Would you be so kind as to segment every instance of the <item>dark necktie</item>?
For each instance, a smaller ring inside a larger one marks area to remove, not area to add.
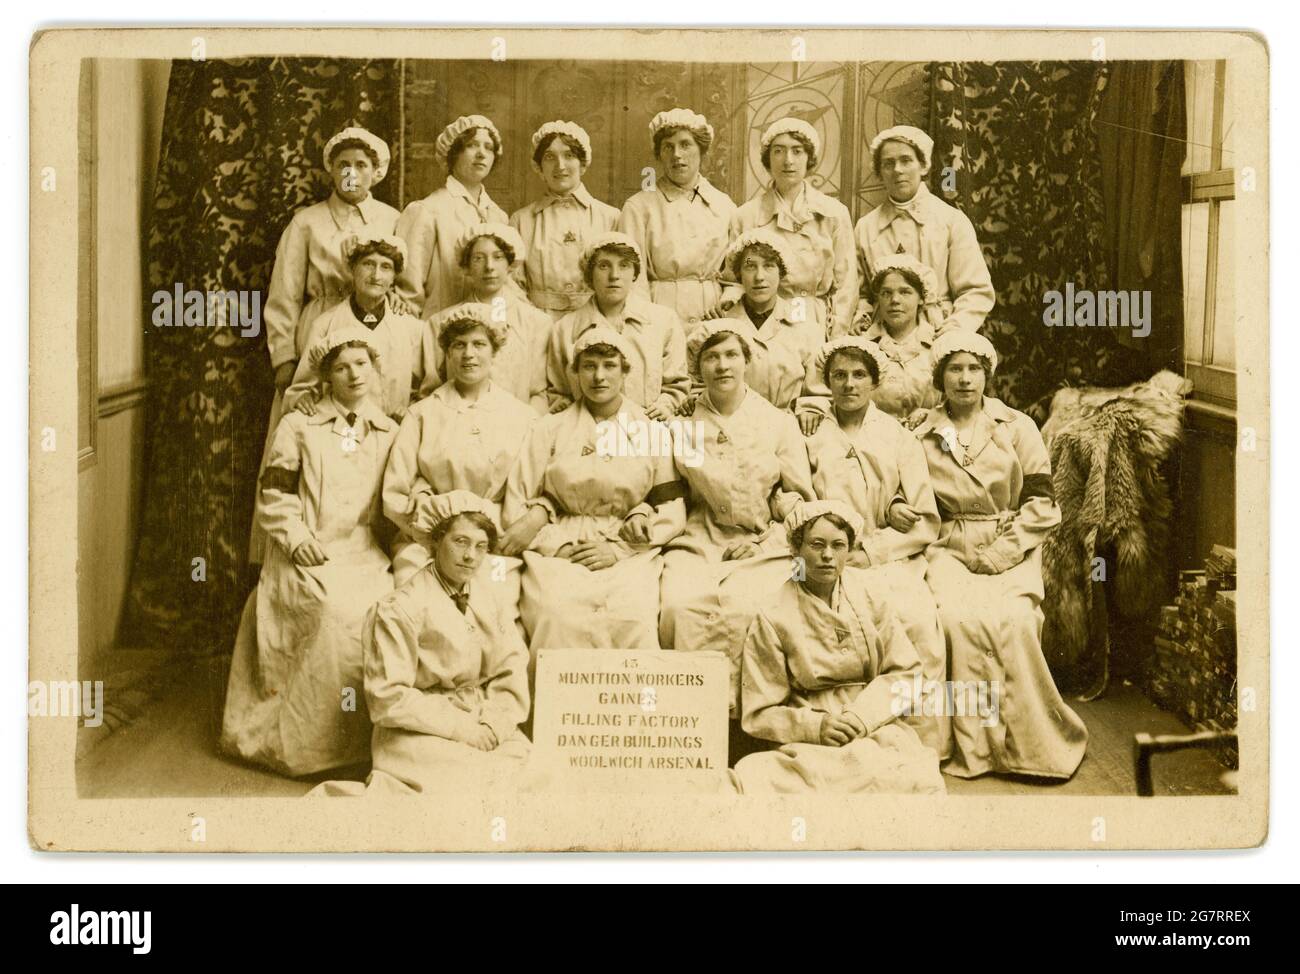
[[[468,593],[464,590],[460,591],[452,594],[451,598],[463,615],[467,615],[469,599]]]
[[[357,415],[355,412],[349,412],[345,418],[348,426],[351,427],[355,426]]]

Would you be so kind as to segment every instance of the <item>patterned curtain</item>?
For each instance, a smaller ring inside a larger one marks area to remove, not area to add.
[[[983,331],[997,347],[1002,364],[994,381],[994,394],[1043,422],[1055,391],[1063,385],[1122,385],[1149,376],[1144,354],[1123,347],[1109,328],[1047,328],[1043,322],[1045,292],[1109,287],[1101,163],[1096,123],[1109,72],[1097,62],[1010,62],[943,62],[932,65],[932,133],[936,142],[930,189],[965,212],[973,221],[991,271],[998,302]]]
[[[325,198],[331,188],[320,157],[326,138],[347,124],[360,124],[388,141],[395,154],[389,177],[375,189],[377,197],[396,204],[400,74],[397,61],[288,58],[174,62],[165,107],[162,144],[152,211],[147,217],[144,295],[181,288],[199,291],[258,291],[264,299],[278,239],[295,209]],[[221,327],[155,327],[151,323],[152,304],[146,296],[144,343],[149,388],[142,520],[120,640],[133,647],[169,646],[193,653],[228,652],[252,581],[247,573],[247,547],[256,480],[273,389],[265,336],[243,337],[238,329]]]

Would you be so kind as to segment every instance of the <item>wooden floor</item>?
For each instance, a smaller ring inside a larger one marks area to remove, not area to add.
[[[305,794],[316,781],[288,779],[226,758],[216,752],[227,666],[225,659],[204,660],[184,667],[168,666],[166,679],[138,680],[158,660],[124,651],[123,658],[137,657],[124,671],[136,678],[136,689],[117,694],[119,700],[134,692],[132,712],[113,719],[117,727],[81,728],[78,749],[78,788],[80,797],[290,797]],[[1135,795],[1132,744],[1134,733],[1185,733],[1188,729],[1176,718],[1158,709],[1135,687],[1119,684],[1093,704],[1070,701],[1091,733],[1086,757],[1073,779],[1062,783],[988,776],[970,781],[945,777],[950,795],[1058,794],[1063,795]],[[1223,766],[1208,752],[1192,750],[1156,757],[1153,769],[1157,795],[1231,794]],[[336,771],[320,778],[341,778]],[[114,699],[110,682],[107,698]]]

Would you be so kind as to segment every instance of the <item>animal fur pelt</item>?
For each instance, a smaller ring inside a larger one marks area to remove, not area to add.
[[[1181,439],[1185,395],[1192,389],[1190,381],[1164,370],[1145,382],[1119,389],[1063,388],[1054,396],[1050,418],[1042,430],[1051,458],[1057,499],[1063,520],[1043,545],[1045,600],[1044,653],[1051,664],[1077,664],[1091,641],[1107,644],[1106,633],[1090,634],[1089,621],[1098,619],[1093,610],[1093,558],[1099,549],[1114,548],[1117,563],[1104,565],[1106,598],[1127,618],[1141,618],[1152,612],[1163,591],[1165,553],[1172,502],[1160,467]]]

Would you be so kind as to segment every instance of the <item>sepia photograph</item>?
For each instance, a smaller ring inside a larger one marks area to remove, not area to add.
[[[32,44],[31,518],[30,831],[34,847],[66,851],[408,851],[1244,848],[1264,841],[1268,818],[1268,49],[1248,32],[838,30],[200,29],[44,31]]]

